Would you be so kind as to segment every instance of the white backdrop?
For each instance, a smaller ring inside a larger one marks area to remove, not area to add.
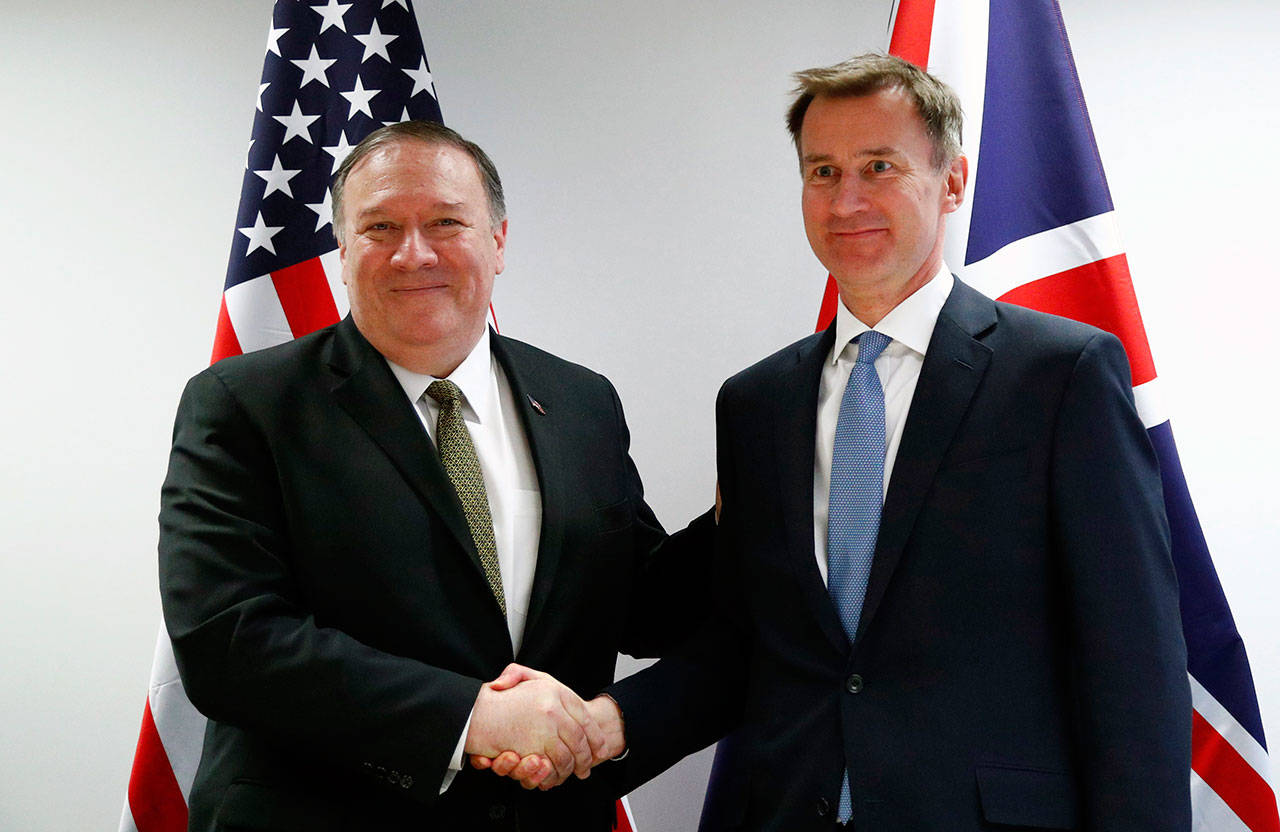
[[[5,231],[0,380],[0,830],[114,830],[124,795],[159,615],[155,570],[155,518],[174,408],[183,382],[209,360],[271,2],[84,0],[39,4],[0,0],[6,30],[0,81],[0,228]],[[623,396],[652,504],[667,525],[679,526],[708,503],[714,486],[712,400],[722,378],[812,329],[825,275],[803,240],[794,159],[782,124],[789,72],[883,45],[890,0],[707,3],[472,0],[464,5],[420,1],[418,13],[446,121],[490,150],[507,182],[511,215],[508,264],[495,296],[501,329],[607,373]],[[1190,486],[1253,664],[1269,735],[1280,739],[1280,497],[1270,481],[1280,458],[1274,371],[1264,370],[1280,342],[1275,325],[1274,193],[1280,192],[1274,39],[1280,34],[1280,8],[1271,0],[1206,3],[1183,0],[1061,0],[1129,252],[1131,266]],[[704,752],[640,792],[634,802],[643,832],[673,832],[693,827],[710,757]]]

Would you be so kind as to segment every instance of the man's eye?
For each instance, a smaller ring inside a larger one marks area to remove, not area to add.
[[[834,166],[828,165],[820,165],[814,169],[814,176],[817,178],[829,178],[835,175],[835,170]]]
[[[893,166],[890,162],[883,160],[876,160],[870,163],[869,168],[873,173],[883,173],[891,170]]]

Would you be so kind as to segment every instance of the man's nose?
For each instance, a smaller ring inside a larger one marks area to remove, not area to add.
[[[433,266],[438,260],[438,256],[432,243],[420,230],[411,228],[406,231],[392,258],[393,265],[406,270],[415,270],[420,268]]]
[[[861,182],[857,177],[850,177],[846,176],[836,185],[836,189],[833,195],[831,206],[832,213],[841,216],[850,216],[867,207],[867,195],[865,183]]]

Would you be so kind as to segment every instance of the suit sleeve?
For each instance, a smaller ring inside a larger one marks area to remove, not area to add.
[[[170,462],[161,500],[159,556],[161,594],[166,624],[186,691],[193,704],[206,716],[313,756],[318,762],[365,775],[426,804],[437,799],[446,767],[481,685],[481,681],[370,647],[336,628],[319,626],[304,605],[290,563],[303,553],[292,552],[269,444],[216,374],[206,371],[190,381],[179,405]]]
[[[619,651],[638,658],[650,658],[666,655],[678,645],[688,640],[706,618],[711,577],[712,551],[715,533],[714,507],[698,516],[684,529],[668,535],[645,499],[642,480],[629,452],[630,437],[621,402],[611,383],[600,375],[612,398],[622,480],[631,518],[630,527],[634,567],[631,572],[619,647]]]
[[[1072,666],[1085,820],[1087,830],[1190,830],[1189,777],[1190,701],[1176,583],[1157,460],[1134,406],[1125,353],[1116,338],[1101,333],[1092,338],[1079,356],[1061,405],[1053,439],[1051,482],[1052,529],[1067,587]]]
[[[617,700],[624,715],[628,752],[620,777],[627,792],[661,773],[687,755],[705,747],[727,734],[741,719],[751,642],[750,628],[741,607],[743,596],[733,560],[737,495],[728,434],[726,392],[723,388],[717,402],[717,469],[724,507],[711,541],[701,540],[708,530],[691,528],[687,532],[712,552],[705,573],[706,586],[699,587],[699,598],[690,600],[706,610],[706,616],[690,637],[656,664],[611,686],[607,692]],[[715,523],[713,510],[694,523]]]

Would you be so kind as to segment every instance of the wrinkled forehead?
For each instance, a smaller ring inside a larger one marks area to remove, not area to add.
[[[369,151],[353,165],[348,175],[348,181],[374,176],[393,175],[403,176],[417,173],[428,175],[438,172],[465,178],[469,175],[478,182],[480,178],[478,167],[466,152],[446,143],[429,141],[413,137],[401,137],[378,145]]]

